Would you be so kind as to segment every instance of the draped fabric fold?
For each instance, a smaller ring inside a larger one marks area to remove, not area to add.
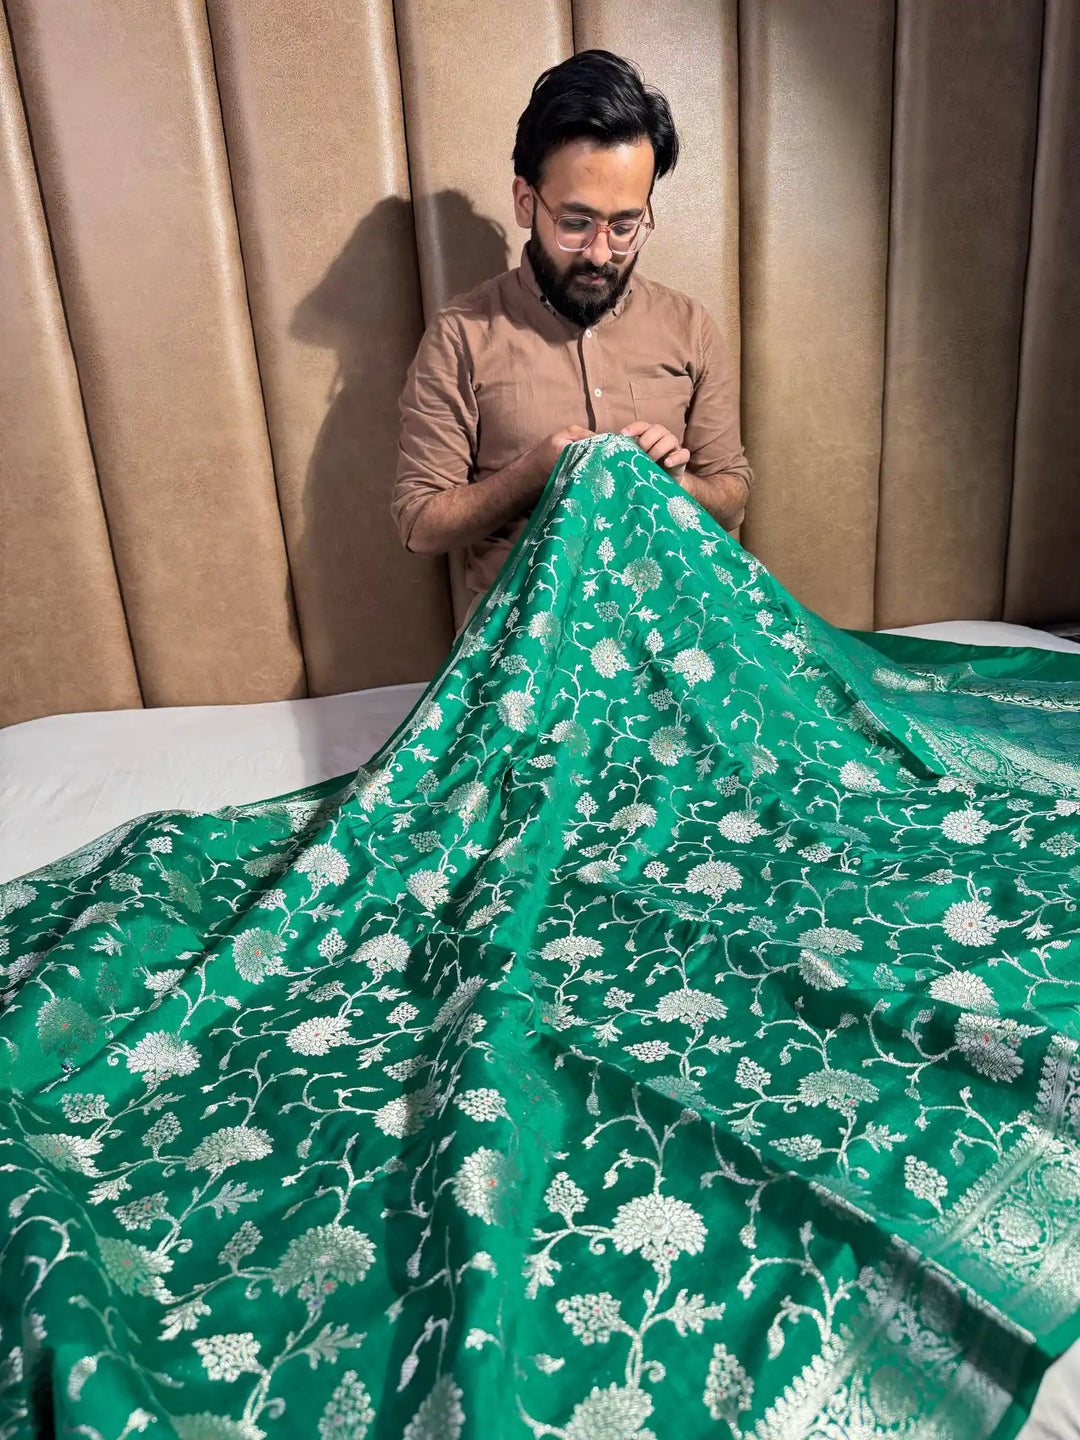
[[[1014,1435],[1045,1364],[1080,1332],[1080,1043],[1077,893],[1080,888],[1080,659],[1062,653],[968,647],[836,630],[805,610],[632,443],[607,435],[568,448],[511,557],[416,710],[358,774],[244,807],[147,815],[0,891],[6,988],[0,1022],[0,1436],[176,1437],[187,1440],[533,1437],[645,1440],[671,1432],[759,1438]]]

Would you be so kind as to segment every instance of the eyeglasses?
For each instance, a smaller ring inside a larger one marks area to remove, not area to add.
[[[534,186],[532,192],[553,221],[556,242],[561,250],[573,253],[587,250],[601,231],[606,232],[610,249],[615,256],[635,253],[644,245],[655,225],[649,201],[646,216],[605,223],[577,213],[552,211]]]

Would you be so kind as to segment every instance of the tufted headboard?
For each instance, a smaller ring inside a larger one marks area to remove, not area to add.
[[[6,0],[0,54],[0,725],[69,710],[268,700],[429,678],[445,654],[462,603],[456,563],[405,554],[389,519],[399,389],[425,320],[452,295],[517,260],[508,163],[515,122],[538,72],[576,49],[600,45],[628,55],[670,96],[685,145],[680,167],[656,194],[658,227],[642,268],[706,302],[741,359],[745,444],[758,478],[742,539],[802,601],[841,625],[870,628],[965,616],[1045,623],[1080,616],[1080,10],[1077,0],[1010,0],[1007,5],[908,0],[395,0]]]

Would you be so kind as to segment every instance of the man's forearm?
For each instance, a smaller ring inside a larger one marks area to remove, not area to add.
[[[408,549],[420,554],[436,555],[462,548],[486,537],[506,523],[518,518],[533,507],[543,492],[548,476],[536,454],[530,451],[489,477],[434,494],[419,513],[409,537]]]
[[[707,477],[697,477],[686,471],[681,482],[685,490],[726,530],[735,530],[744,518],[749,489],[747,482],[737,475],[722,473]]]

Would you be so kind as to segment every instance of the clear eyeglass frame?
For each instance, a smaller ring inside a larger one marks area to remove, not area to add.
[[[581,253],[591,246],[600,232],[606,233],[612,254],[622,256],[637,253],[642,248],[655,226],[650,200],[647,205],[646,214],[637,220],[619,220],[612,222],[603,222],[575,212],[554,212],[534,186],[529,188],[552,220],[556,243],[566,253]]]

